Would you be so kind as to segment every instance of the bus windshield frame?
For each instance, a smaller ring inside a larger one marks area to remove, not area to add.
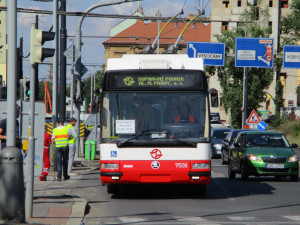
[[[197,143],[206,143],[210,140],[208,95],[206,77],[202,71],[170,70],[165,71],[159,70],[153,71],[114,71],[105,74],[102,96],[101,109],[101,143],[116,143],[119,147],[130,146],[178,146],[195,147]],[[172,80],[170,74],[175,74],[176,79],[166,85],[165,80]],[[132,85],[128,85],[119,82],[139,82],[143,83]],[[155,79],[163,82],[154,84]],[[181,85],[173,85],[178,84],[178,80],[182,81]],[[128,80],[129,74],[132,80]],[[142,82],[139,78],[144,77]],[[145,81],[149,84],[145,86]],[[189,76],[192,81],[188,80]]]

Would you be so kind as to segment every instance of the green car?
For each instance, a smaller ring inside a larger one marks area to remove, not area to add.
[[[241,175],[241,180],[247,180],[250,175],[259,176],[275,176],[276,179],[286,176],[290,176],[291,181],[298,181],[299,169],[298,157],[292,149],[298,147],[297,143],[290,146],[285,136],[281,132],[259,131],[241,131],[234,141],[234,143],[229,150],[228,175],[230,179],[234,179],[237,173]]]

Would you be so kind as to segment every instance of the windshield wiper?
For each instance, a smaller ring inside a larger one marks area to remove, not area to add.
[[[137,134],[130,138],[122,142],[117,144],[118,147],[122,147],[122,146],[130,141],[130,140],[135,139],[142,135],[146,134],[150,132],[157,131],[168,131],[168,129],[150,129],[148,130],[144,130],[138,134]]]
[[[173,140],[172,139],[177,141],[178,142],[182,144],[184,144],[191,147],[196,147],[197,144],[195,142],[191,142],[180,139],[173,137],[171,138],[167,138],[169,139]]]

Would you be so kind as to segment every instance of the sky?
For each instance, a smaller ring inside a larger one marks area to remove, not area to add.
[[[88,71],[82,78],[84,79],[102,68],[105,59],[104,50],[102,43],[110,37],[110,29],[119,23],[122,20],[114,18],[95,18],[87,17],[83,20],[82,29],[82,36],[104,36],[108,38],[82,38],[83,44],[81,54],[83,64],[87,67]],[[198,9],[204,9],[207,17],[210,12],[210,0],[142,0],[141,2],[145,16],[155,16],[155,14],[159,9],[163,17],[171,17],[177,14],[183,7],[184,13],[183,18],[187,17],[188,14],[196,14]],[[19,46],[19,38],[23,36],[24,56],[28,55],[30,51],[30,31],[31,27],[35,22],[35,14],[27,13],[18,13],[17,22],[17,27],[18,41],[17,46]],[[138,8],[138,2],[130,2],[122,4],[97,8],[91,11],[93,13],[112,15],[132,15]],[[66,12],[83,12],[95,4],[116,2],[120,0],[67,0]],[[41,2],[30,0],[17,0],[17,8],[23,8],[30,9],[53,10],[53,2]],[[67,35],[70,36],[75,36],[80,17],[71,16],[67,16]],[[39,15],[39,28],[48,32],[52,25],[52,15]],[[39,65],[39,79],[49,78],[49,65]],[[23,71],[24,77],[30,77],[30,57],[24,59],[23,64]],[[67,66],[67,82],[71,80],[70,66]],[[72,38],[68,37],[67,42],[67,49],[72,43]],[[49,42],[43,46],[51,48],[53,47],[53,42]],[[45,62],[49,62],[48,58]],[[70,63],[68,59],[66,63]]]

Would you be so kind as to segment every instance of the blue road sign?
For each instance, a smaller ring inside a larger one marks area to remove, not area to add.
[[[300,46],[284,46],[283,59],[283,68],[300,68]]]
[[[225,52],[225,44],[223,43],[219,43],[199,42],[188,42],[187,45],[187,53],[190,58],[203,58],[204,60],[204,65],[215,66],[224,66]]]
[[[252,67],[269,68],[273,68],[274,60],[273,47],[274,43],[274,39],[272,38],[236,38],[235,66],[238,67]]]
[[[258,123],[257,128],[260,130],[265,130],[267,128],[267,124],[263,121],[262,121]]]

